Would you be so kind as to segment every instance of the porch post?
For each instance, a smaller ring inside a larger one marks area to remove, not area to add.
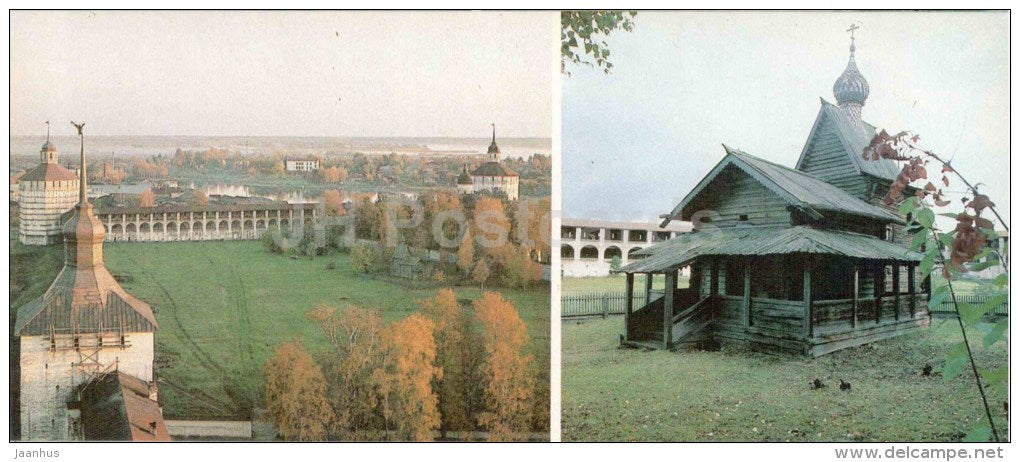
[[[914,265],[908,262],[907,269],[907,288],[909,300],[908,303],[911,319],[915,317],[916,304],[915,269]]]
[[[672,322],[674,302],[674,298],[676,283],[676,270],[670,270],[665,273],[664,301],[663,308],[663,341],[666,349],[672,348],[673,339],[672,336]]]
[[[718,295],[719,291],[718,258],[711,258],[711,267],[710,294],[708,295],[713,296]]]
[[[900,294],[901,290],[900,285],[900,267],[897,261],[892,264],[892,274],[894,301],[894,319],[899,321],[900,301]]]
[[[884,265],[881,261],[874,265],[873,279],[874,277],[875,319],[876,324],[880,322],[881,318],[882,304],[882,296],[884,292]]]
[[[651,293],[653,281],[654,273],[648,272],[645,276],[645,301],[646,305],[651,303]]]
[[[810,338],[813,334],[813,318],[811,285],[812,261],[810,255],[807,255],[804,260],[803,283],[804,281],[803,294],[805,315],[804,318],[804,334],[805,338]]]
[[[624,340],[630,340],[629,335],[629,320],[633,310],[633,297],[634,273],[626,273],[625,300],[625,313],[624,319],[625,329]]]
[[[860,287],[859,276],[860,270],[859,265],[855,264],[853,276],[852,299],[852,327],[856,328],[857,324],[859,305],[859,293]]]
[[[752,322],[751,305],[751,270],[752,266],[750,263],[750,259],[744,259],[743,300],[744,317],[743,322],[745,329],[750,326]]]

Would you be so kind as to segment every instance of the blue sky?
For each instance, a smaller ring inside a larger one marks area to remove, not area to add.
[[[1006,13],[768,12],[639,12],[632,32],[617,32],[608,38],[614,69],[609,76],[586,67],[568,67],[572,75],[563,79],[563,216],[646,222],[671,209],[724,155],[722,143],[793,168],[819,108],[819,96],[835,103],[831,86],[846,66],[849,54],[848,25],[857,23],[857,64],[872,88],[862,118],[891,132],[910,130],[920,134],[922,145],[954,158],[956,167],[984,189],[1008,219],[1009,79],[1009,17]]]

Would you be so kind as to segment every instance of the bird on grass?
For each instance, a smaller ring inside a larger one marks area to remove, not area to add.
[[[930,364],[925,364],[925,365],[922,371],[922,375],[928,377],[926,376],[931,376],[933,368]]]
[[[826,387],[826,386],[820,379],[816,378],[812,383],[812,388],[817,390]]]
[[[851,389],[851,384],[840,379],[840,390],[845,391],[850,391]]]

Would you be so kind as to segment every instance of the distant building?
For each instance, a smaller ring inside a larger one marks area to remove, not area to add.
[[[638,258],[633,255],[640,250],[657,243],[666,241],[682,233],[692,231],[690,222],[673,222],[663,228],[657,223],[620,222],[586,219],[562,218],[559,241],[561,248],[561,271],[563,277],[596,277],[609,275],[615,258],[623,266]]]
[[[169,440],[156,397],[157,393],[153,375],[154,335],[158,325],[150,305],[126,292],[105,267],[103,257],[104,227],[86,196],[86,173],[82,167],[78,199],[73,214],[62,227],[66,264],[42,296],[18,308],[13,332],[19,340],[21,436],[23,440],[140,439]],[[83,150],[80,163],[85,166]]]
[[[319,160],[314,157],[297,157],[295,158],[289,158],[285,159],[285,167],[286,171],[295,172],[303,172],[318,171],[320,167]]]
[[[468,194],[486,191],[491,192],[501,191],[512,201],[516,201],[519,196],[519,178],[517,174],[501,164],[499,160],[500,151],[495,139],[495,129],[493,125],[493,137],[487,153],[490,159],[469,173],[466,164],[457,179],[457,190],[462,193]]]
[[[44,245],[59,242],[61,231],[60,216],[72,208],[76,203],[79,186],[79,181],[75,173],[59,164],[57,150],[54,144],[50,142],[47,135],[47,140],[40,150],[40,164],[20,177],[18,183],[18,192],[16,196],[19,203],[19,239],[21,243],[31,245]]]

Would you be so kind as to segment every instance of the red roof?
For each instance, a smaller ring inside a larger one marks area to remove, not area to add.
[[[19,181],[63,181],[78,180],[78,176],[73,172],[56,163],[43,163],[20,177]]]

